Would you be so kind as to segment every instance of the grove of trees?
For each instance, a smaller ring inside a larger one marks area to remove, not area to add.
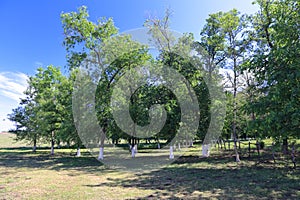
[[[223,84],[226,101],[226,116],[221,120],[224,125],[221,134],[216,138],[211,138],[211,142],[232,139],[234,143],[235,160],[239,162],[238,138],[255,138],[258,142],[265,138],[270,138],[276,143],[283,145],[283,151],[287,152],[289,144],[300,137],[300,5],[298,0],[257,0],[253,2],[259,6],[259,11],[252,15],[242,14],[235,9],[225,12],[220,12],[209,15],[201,32],[199,41],[195,41],[192,33],[185,33],[176,41],[170,31],[170,20],[171,14],[168,9],[163,19],[152,18],[146,20],[144,26],[149,30],[148,34],[159,51],[158,55],[153,56],[149,47],[132,39],[130,35],[120,34],[112,19],[101,18],[96,22],[90,21],[86,6],[80,7],[76,12],[62,13],[61,20],[65,36],[63,43],[66,50],[67,66],[67,73],[62,73],[61,68],[50,65],[46,68],[39,68],[36,74],[29,78],[25,98],[21,99],[20,104],[9,116],[10,120],[16,122],[16,128],[12,131],[17,135],[17,139],[32,142],[34,152],[38,143],[48,142],[51,146],[51,154],[54,154],[54,147],[62,145],[72,146],[77,149],[77,155],[80,156],[80,148],[84,145],[78,133],[78,120],[74,119],[72,105],[72,96],[77,89],[75,84],[80,66],[94,66],[94,70],[88,72],[97,82],[94,105],[98,122],[103,129],[98,139],[99,145],[99,159],[103,159],[104,142],[107,137],[113,144],[118,145],[120,140],[128,142],[132,152],[136,152],[137,145],[142,139],[146,142],[155,141],[156,148],[171,142],[180,126],[190,126],[181,124],[180,102],[170,89],[158,83],[165,81],[159,77],[149,81],[132,93],[130,100],[129,112],[133,121],[140,126],[151,124],[150,107],[155,104],[163,105],[166,123],[158,133],[140,139],[137,125],[130,126],[131,134],[127,134],[118,126],[112,112],[122,112],[111,106],[112,89],[127,71],[143,65],[161,66],[160,70],[167,66],[177,71],[188,81],[185,85],[195,92],[201,117],[196,120],[199,125],[196,135],[186,134],[178,137],[177,143],[191,145],[194,140],[204,142],[211,120],[212,110],[215,105],[210,96],[208,85],[219,82]],[[201,55],[205,54],[205,58],[197,60],[189,54],[195,52]],[[198,63],[201,68],[195,68],[192,63]],[[155,113],[161,117],[160,113]]]

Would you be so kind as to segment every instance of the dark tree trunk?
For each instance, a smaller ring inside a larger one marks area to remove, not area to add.
[[[54,155],[54,147],[55,143],[53,137],[51,140],[51,155]]]
[[[248,151],[249,155],[248,155],[250,158],[251,154],[251,144],[249,140],[248,147]]]
[[[282,150],[284,154],[288,154],[288,138],[285,138],[283,139]]]
[[[37,141],[38,140],[34,139],[33,144],[33,152],[36,152],[37,145]]]
[[[256,144],[257,152],[260,157],[260,144],[257,140]]]

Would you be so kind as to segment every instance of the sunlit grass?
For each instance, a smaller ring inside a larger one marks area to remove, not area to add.
[[[197,199],[201,198],[234,199],[299,199],[300,177],[299,169],[291,169],[291,163],[285,164],[274,164],[267,151],[258,156],[254,150],[249,158],[245,149],[241,163],[234,163],[233,152],[212,148],[211,157],[207,158],[201,158],[201,146],[197,145],[191,148],[180,158],[173,163],[157,170],[133,172],[118,171],[97,161],[86,149],[81,149],[82,157],[75,157],[76,149],[55,149],[55,155],[51,157],[49,148],[39,148],[36,153],[32,153],[30,147],[22,148],[23,144],[12,144],[12,136],[1,135],[0,160],[0,199],[140,199]],[[148,150],[139,150],[136,159],[144,156],[158,155],[167,156],[168,150],[160,152],[156,150],[150,155]],[[105,153],[114,152],[115,148],[106,148]]]

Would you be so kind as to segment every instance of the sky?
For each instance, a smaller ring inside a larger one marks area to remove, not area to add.
[[[237,9],[242,13],[252,14],[257,10],[256,6],[252,5],[252,0],[144,0],[91,0],[87,1],[79,0],[21,0],[1,0],[0,3],[0,108],[0,131],[6,131],[13,128],[13,123],[7,119],[7,114],[11,113],[13,108],[18,107],[19,99],[23,97],[23,92],[27,86],[27,77],[34,75],[38,67],[45,67],[51,64],[55,66],[60,66],[64,71],[66,64],[66,52],[62,44],[64,35],[59,15],[63,12],[67,12],[76,11],[79,6],[86,5],[90,14],[90,18],[93,22],[102,17],[112,17],[120,32],[143,27],[144,21],[150,16],[163,17],[166,8],[170,8],[172,12],[171,24],[171,28],[182,33],[191,32],[197,39],[208,15],[220,11],[228,11],[233,8]]]

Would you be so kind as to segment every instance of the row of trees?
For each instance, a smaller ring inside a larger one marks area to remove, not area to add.
[[[80,155],[81,140],[77,131],[79,126],[88,131],[89,128],[80,123],[81,119],[73,116],[72,103],[72,95],[78,88],[75,83],[76,77],[80,72],[79,67],[86,66],[91,82],[96,85],[95,102],[92,106],[95,110],[98,124],[102,127],[102,132],[95,142],[100,144],[100,153],[99,158],[103,159],[104,140],[109,137],[115,144],[121,139],[127,139],[133,149],[138,141],[138,126],[146,126],[150,124],[152,119],[149,113],[153,104],[162,104],[166,112],[166,123],[157,135],[149,135],[144,139],[163,139],[171,142],[175,135],[177,130],[182,126],[180,104],[178,97],[162,84],[165,80],[158,76],[158,71],[152,72],[148,69],[144,74],[156,74],[136,91],[131,91],[130,106],[129,111],[134,123],[130,130],[130,134],[126,134],[117,124],[112,113],[123,111],[117,106],[112,107],[111,97],[116,83],[123,78],[126,72],[139,66],[160,66],[160,70],[169,67],[183,75],[188,82],[185,86],[195,91],[200,112],[199,127],[195,138],[187,132],[177,141],[199,139],[203,141],[212,120],[212,112],[216,104],[211,98],[208,86],[221,81],[224,85],[227,101],[227,109],[222,135],[210,138],[210,142],[215,139],[230,138],[234,139],[234,148],[236,156],[236,162],[240,160],[237,147],[237,139],[241,137],[254,137],[258,139],[271,136],[275,141],[284,143],[287,148],[289,139],[299,138],[300,118],[299,104],[300,72],[299,54],[300,44],[300,24],[299,20],[300,6],[297,1],[287,0],[257,0],[260,10],[253,15],[242,15],[235,9],[228,12],[218,12],[209,16],[200,34],[200,40],[195,42],[192,34],[185,34],[177,40],[172,35],[169,26],[170,11],[167,11],[163,19],[149,18],[145,23],[153,42],[159,50],[158,56],[154,57],[147,46],[133,40],[130,36],[125,34],[119,35],[112,19],[101,19],[96,23],[89,21],[86,7],[79,8],[77,12],[63,13],[61,17],[65,34],[64,45],[67,51],[68,75],[63,75],[57,67],[50,66],[46,69],[39,68],[36,75],[30,77],[25,99],[22,99],[19,107],[13,110],[9,119],[18,123],[15,131],[19,139],[25,139],[33,142],[35,150],[37,141],[50,140],[53,154],[54,145],[63,143],[76,145]],[[191,51],[196,51],[201,57],[190,56]],[[227,72],[219,76],[221,70]],[[158,112],[157,117],[163,117]]]

